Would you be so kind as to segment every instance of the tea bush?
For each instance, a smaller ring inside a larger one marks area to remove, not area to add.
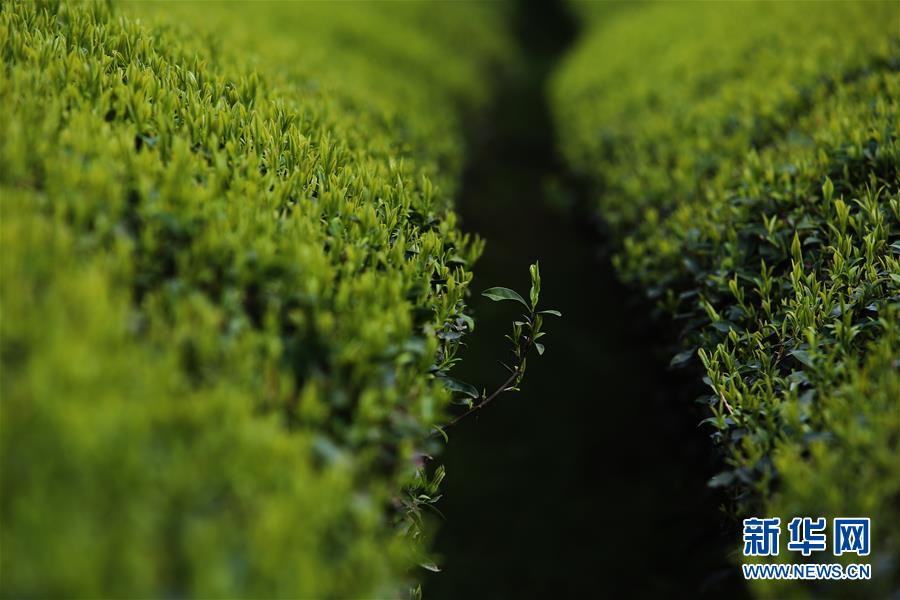
[[[449,200],[461,167],[460,115],[487,100],[488,80],[510,55],[498,5],[144,4],[6,2],[0,4],[0,132],[2,435],[0,588],[3,596],[244,596],[337,597],[403,594],[417,562],[423,561],[419,510],[437,492],[419,467],[435,425],[446,422],[449,393],[441,379],[457,359],[460,338],[474,326],[464,304],[479,243],[459,231]]]
[[[896,3],[653,4],[621,6],[575,4],[585,35],[555,77],[550,91],[562,152],[574,171],[588,180],[594,200],[618,248],[615,264],[625,280],[643,287],[683,328],[683,347],[672,363],[703,362],[713,439],[722,447],[727,468],[710,483],[731,488],[738,514],[781,516],[783,523],[795,516],[872,516],[874,583],[882,592],[900,585],[900,396],[898,317],[900,306],[900,159],[898,148],[900,81],[900,10]],[[757,591],[766,595],[787,590],[760,585]],[[845,588],[825,587],[842,594],[865,588]]]

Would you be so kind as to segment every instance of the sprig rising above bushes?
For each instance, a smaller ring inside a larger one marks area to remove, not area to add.
[[[540,357],[545,351],[544,343],[538,341],[548,333],[542,329],[544,315],[562,317],[562,312],[552,309],[539,309],[541,282],[539,263],[536,262],[529,267],[531,282],[528,302],[516,291],[506,287],[493,287],[483,291],[482,295],[496,302],[507,301],[517,302],[525,308],[520,320],[512,321],[512,333],[505,336],[510,343],[513,357],[512,365],[500,361],[509,374],[504,382],[489,394],[484,388],[480,393],[474,386],[455,380],[450,380],[449,385],[451,389],[461,394],[467,410],[453,419],[446,427],[454,425],[468,416],[480,410],[504,393],[518,391],[526,369],[528,353],[534,348]]]

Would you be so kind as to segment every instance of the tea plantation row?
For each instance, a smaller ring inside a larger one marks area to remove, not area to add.
[[[887,591],[900,586],[900,262],[900,32],[900,9],[896,3],[832,3],[815,5],[804,3],[729,4],[575,5],[586,31],[552,83],[552,101],[563,153],[575,172],[591,181],[592,195],[619,248],[615,265],[626,280],[644,288],[683,329],[683,347],[672,363],[702,365],[709,394],[702,399],[712,415],[706,422],[728,465],[711,483],[731,489],[738,515],[780,516],[784,525],[794,516],[871,516],[873,552],[869,560],[873,565],[875,587],[826,587],[832,593]],[[755,590],[765,596],[799,591],[761,584]],[[799,554],[782,552],[780,560],[803,561]],[[836,561],[830,550],[820,561]]]
[[[439,378],[455,362],[460,338],[473,327],[463,302],[480,244],[459,231],[449,201],[462,164],[460,114],[484,103],[492,72],[510,53],[498,6],[265,4],[256,5],[5,2],[0,5],[0,167],[2,291],[2,473],[0,585],[4,596],[345,597],[402,593],[421,561],[419,512],[435,491],[418,470],[434,425],[445,422],[449,395]]]

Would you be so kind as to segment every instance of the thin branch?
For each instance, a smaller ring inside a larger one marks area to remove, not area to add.
[[[541,328],[542,318],[537,309],[540,286],[540,276],[538,263],[536,262],[528,268],[531,276],[530,305],[515,291],[508,288],[497,287],[484,291],[483,295],[495,301],[508,300],[514,300],[524,305],[528,311],[523,315],[524,321],[513,321],[513,334],[506,336],[514,346],[514,353],[517,364],[514,370],[501,362],[511,373],[504,383],[488,396],[451,421],[445,427],[436,427],[435,432],[440,433],[446,439],[445,429],[454,425],[471,414],[483,408],[501,394],[517,388],[524,374],[526,359],[529,351],[535,344],[535,339],[542,335]],[[558,311],[548,310],[540,312],[563,316]],[[539,354],[543,354],[543,347],[539,346]]]
[[[533,344],[533,335],[528,335],[527,342],[518,357],[518,364],[508,379],[490,395],[482,401],[454,419],[441,429],[444,430],[454,425],[469,415],[479,410],[501,394],[509,389],[509,386],[521,375],[523,362]],[[533,311],[529,322],[533,322]]]
[[[489,396],[481,402],[473,406],[469,410],[453,419],[450,423],[446,425],[443,429],[451,427],[464,418],[482,408],[502,393],[507,390],[509,386],[519,374],[519,368],[516,368],[507,380]]]

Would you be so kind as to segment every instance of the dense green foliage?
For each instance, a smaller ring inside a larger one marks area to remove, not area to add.
[[[420,560],[418,511],[435,491],[416,467],[434,425],[445,422],[449,393],[440,378],[454,363],[460,337],[473,327],[463,304],[480,245],[459,232],[448,201],[461,165],[460,115],[483,102],[492,68],[509,53],[497,5],[170,4],[127,5],[6,2],[0,4],[0,164],[2,317],[2,479],[0,583],[3,596],[349,596],[397,594]]]
[[[554,80],[551,92],[563,153],[575,172],[591,181],[596,204],[619,247],[616,264],[624,279],[644,287],[684,328],[684,347],[672,362],[677,365],[700,359],[705,370],[713,437],[722,447],[727,468],[711,483],[733,489],[738,513],[780,516],[872,516],[874,584],[882,590],[900,585],[900,331],[900,148],[897,140],[900,129],[900,7],[895,3],[847,3],[686,4],[668,3],[616,6],[576,5],[586,31]]]

